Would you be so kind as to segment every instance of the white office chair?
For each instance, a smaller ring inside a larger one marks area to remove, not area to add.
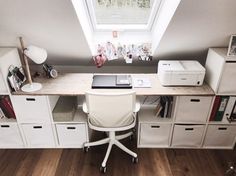
[[[104,159],[101,166],[100,171],[106,173],[106,164],[113,144],[117,145],[121,149],[132,156],[132,160],[134,163],[138,162],[137,154],[131,151],[118,141],[119,140],[126,138],[134,134],[133,132],[129,132],[125,134],[116,136],[114,132],[120,131],[124,131],[135,127],[136,121],[136,114],[140,108],[140,104],[136,102],[136,95],[134,91],[131,92],[121,93],[109,93],[103,94],[105,93],[86,92],[85,97],[86,95],[86,100],[83,106],[83,111],[88,114],[88,123],[90,128],[94,130],[100,131],[109,132],[109,137],[98,141],[85,143],[84,146],[84,150],[88,152],[88,147],[92,146],[101,145],[107,143],[109,143],[107,151]]]

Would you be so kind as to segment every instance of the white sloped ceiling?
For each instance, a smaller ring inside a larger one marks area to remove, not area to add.
[[[234,0],[182,0],[179,5],[167,29],[160,42],[159,46],[154,55],[161,59],[196,59],[204,61],[209,47],[227,47],[229,43],[230,35],[236,33],[236,21],[235,23],[236,11],[235,9],[236,5],[236,1]]]
[[[59,65],[92,64],[91,59],[92,55],[78,19],[72,5],[71,0],[0,0],[0,46],[19,46],[18,36],[23,36],[26,44],[33,44],[47,49],[49,55],[48,62]],[[236,14],[236,0],[182,0],[179,5],[154,54],[154,59],[201,59],[204,61],[208,47],[223,47],[228,45],[230,34],[236,33],[236,24],[235,20]]]

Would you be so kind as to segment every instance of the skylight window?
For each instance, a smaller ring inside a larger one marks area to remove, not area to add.
[[[128,29],[139,30],[139,29],[144,30],[150,30],[153,23],[161,2],[161,0],[86,0],[88,10],[92,25],[95,30],[120,30],[118,29],[124,30]]]

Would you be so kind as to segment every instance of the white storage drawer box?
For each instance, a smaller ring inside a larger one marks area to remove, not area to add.
[[[218,93],[222,93],[227,94],[236,93],[236,78],[235,80],[236,72],[236,61],[232,62],[228,62],[230,63],[226,62],[224,65],[224,67],[222,73],[221,80],[219,84]]]
[[[208,114],[210,110],[212,100],[212,96],[179,96],[177,101],[176,114],[176,119],[175,121],[179,123],[184,122],[199,123],[206,122],[207,120]]]
[[[200,147],[202,139],[205,126],[206,125],[175,125],[174,128],[172,140],[172,146],[175,147]]]
[[[16,95],[18,96],[12,96],[12,101],[13,105],[17,118],[18,122],[23,123],[46,123],[51,121],[50,119],[51,117],[50,116],[49,105],[48,100],[46,96],[22,96]]]
[[[1,124],[0,127],[0,148],[5,148],[3,147],[11,148],[15,148],[24,147],[24,146],[19,130],[18,125],[15,123],[10,123],[8,124]]]
[[[59,146],[64,147],[83,147],[83,145],[86,141],[87,142],[86,124],[84,123],[80,123],[82,124],[56,124],[56,126],[59,142]]]
[[[171,128],[171,124],[167,124],[161,123],[162,124],[156,123],[141,123],[140,126],[139,140],[139,144],[140,146],[149,147],[168,147],[169,145],[169,139]]]
[[[204,147],[213,148],[230,148],[230,149],[234,147],[234,145],[236,134],[236,126],[226,125],[209,125],[207,129],[206,137],[205,138],[204,143]]]
[[[29,147],[43,147],[48,148],[55,147],[55,142],[53,133],[51,124],[22,124],[22,128],[24,132],[28,146]]]

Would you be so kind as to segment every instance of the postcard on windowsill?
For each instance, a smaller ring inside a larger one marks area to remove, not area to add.
[[[149,78],[141,77],[143,78],[139,77],[141,78],[133,78],[133,87],[138,88],[150,88],[151,87],[151,83]]]

